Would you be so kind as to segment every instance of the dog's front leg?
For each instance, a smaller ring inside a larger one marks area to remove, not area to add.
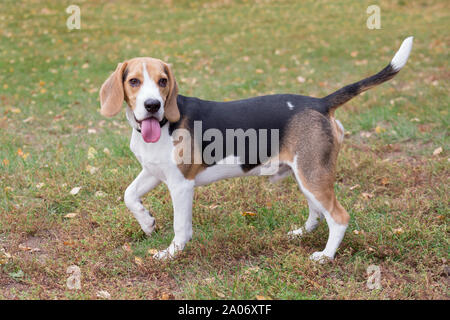
[[[143,169],[133,182],[129,185],[125,192],[124,199],[126,205],[130,211],[131,211],[143,230],[147,235],[151,234],[155,227],[155,220],[150,213],[143,205],[141,199],[144,195],[154,188],[159,185],[161,181],[153,176],[145,169]]]
[[[194,191],[194,182],[189,180],[185,180],[183,181],[177,181],[173,183],[168,183],[168,186],[173,203],[174,217],[174,229],[175,237],[168,248],[155,254],[154,257],[158,259],[173,258],[177,252],[183,250],[186,244],[192,237],[192,207]]]

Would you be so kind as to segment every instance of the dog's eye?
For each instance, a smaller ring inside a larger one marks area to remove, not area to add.
[[[132,87],[136,87],[140,85],[140,83],[141,83],[139,79],[135,78],[133,78],[129,80],[129,82]]]
[[[166,87],[167,83],[167,79],[165,78],[161,78],[158,83],[160,85],[158,86],[165,87]]]

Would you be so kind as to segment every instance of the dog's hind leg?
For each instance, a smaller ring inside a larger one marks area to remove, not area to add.
[[[151,190],[160,184],[161,181],[148,173],[144,168],[133,182],[129,185],[125,192],[124,199],[126,205],[130,211],[131,211],[143,230],[149,236],[153,231],[155,227],[155,220],[148,210],[146,210],[142,203],[141,198],[142,197]]]
[[[313,254],[310,259],[319,260],[333,259],[336,251],[342,240],[349,221],[349,215],[337,200],[334,191],[335,169],[343,131],[333,119],[314,110],[308,110],[293,119],[287,132],[284,142],[285,152],[290,154],[289,164],[301,189],[308,201],[310,215],[304,227],[291,232],[290,235],[297,235],[307,231],[312,231],[317,227],[318,221],[322,216],[327,221],[329,232],[328,242],[324,250]]]
[[[336,199],[333,186],[333,180],[328,173],[320,174],[321,169],[317,170],[316,175],[312,175],[309,180],[305,178],[301,169],[295,164],[296,169],[294,173],[297,181],[302,191],[307,198],[310,210],[310,215],[304,227],[299,230],[292,231],[292,234],[299,234],[304,231],[312,231],[318,224],[320,217],[324,217],[327,223],[329,231],[329,237],[325,249],[321,251],[313,253],[310,258],[317,261],[322,262],[333,259],[336,252],[343,238],[349,222],[349,215]]]

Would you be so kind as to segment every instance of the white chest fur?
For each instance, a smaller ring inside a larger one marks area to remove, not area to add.
[[[167,182],[171,175],[176,174],[181,174],[173,159],[174,145],[171,137],[168,131],[168,124],[167,124],[161,128],[161,135],[159,140],[155,143],[146,143],[139,132],[133,129],[132,135],[130,143],[130,148],[144,169],[146,169],[149,173],[163,182]]]

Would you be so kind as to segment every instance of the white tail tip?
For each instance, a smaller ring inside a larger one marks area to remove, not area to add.
[[[404,40],[402,44],[392,60],[390,64],[395,71],[398,71],[403,68],[407,61],[411,51],[413,42],[413,37],[411,36]]]

